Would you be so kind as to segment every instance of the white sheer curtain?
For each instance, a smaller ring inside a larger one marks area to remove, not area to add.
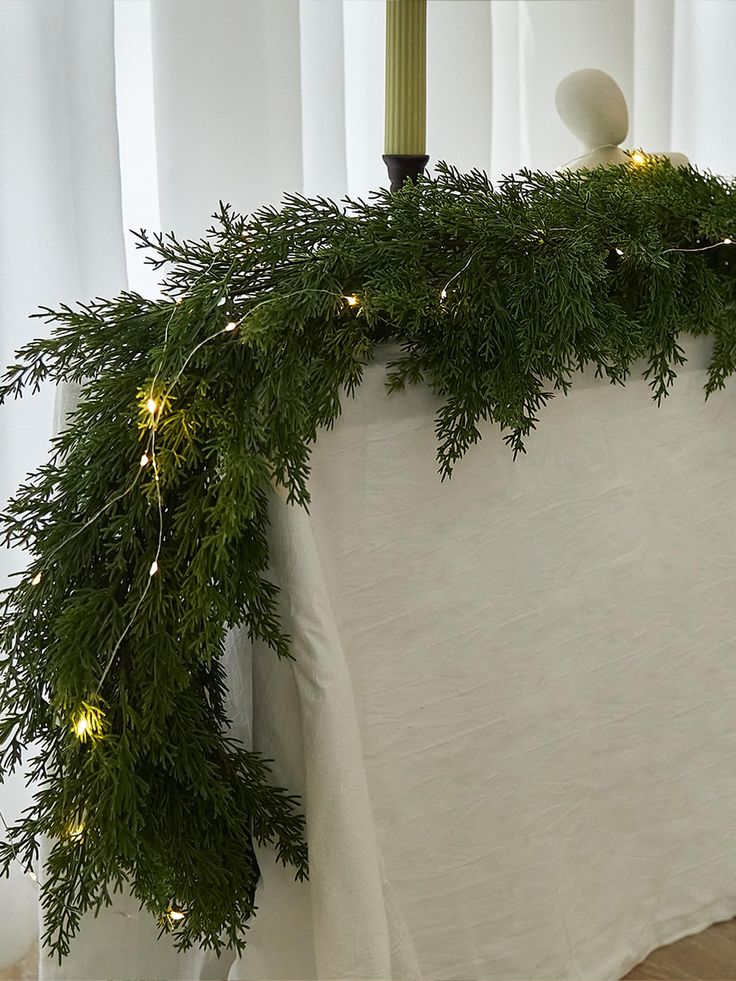
[[[41,323],[27,318],[41,303],[49,304],[118,291],[126,286],[115,109],[112,0],[92,4],[73,0],[51,3],[6,0],[0,7],[0,360],[9,365],[14,349],[44,329]],[[53,391],[46,389],[37,397],[4,406],[0,415],[0,444],[2,448],[0,491],[4,502],[27,472],[43,460],[53,420]],[[7,880],[0,880],[0,969],[23,955],[37,933],[36,886],[18,870]],[[13,820],[29,800],[20,778],[0,787],[0,806],[7,820]],[[0,571],[5,586],[10,572],[22,566],[23,556],[1,552]]]
[[[0,6],[0,356],[8,364],[14,349],[43,327],[26,319],[37,306],[113,293],[126,286],[125,248],[130,286],[150,293],[156,285],[122,234],[127,227],[174,228],[182,235],[199,235],[220,198],[245,211],[278,201],[283,191],[360,196],[387,182],[382,162],[383,0],[31,0],[5,0]],[[580,152],[555,115],[553,96],[559,78],[580,67],[598,67],[615,75],[628,99],[633,121],[628,145],[680,150],[699,166],[730,174],[736,154],[736,129],[729,124],[727,95],[736,91],[736,65],[731,50],[736,31],[736,5],[730,0],[429,0],[428,151],[432,160],[447,159],[462,168],[481,167],[496,175],[528,165],[550,170]],[[5,406],[0,414],[3,463],[0,486],[4,500],[27,471],[42,461],[52,422],[53,392],[45,391],[32,402]],[[87,930],[60,977],[129,976],[136,970],[152,975],[164,962],[124,952],[131,940],[120,918],[102,931]],[[36,932],[35,892],[31,882],[18,875],[0,883],[0,968],[22,956]],[[0,786],[0,807],[10,820],[28,800],[21,781]],[[22,564],[22,557],[3,555],[3,575]],[[204,961],[190,969],[205,972]]]

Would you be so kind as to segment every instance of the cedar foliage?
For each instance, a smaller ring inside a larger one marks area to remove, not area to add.
[[[495,422],[514,453],[520,453],[547,399],[569,390],[576,372],[587,366],[619,385],[641,360],[656,402],[665,397],[684,358],[679,335],[711,334],[714,342],[705,396],[724,386],[736,362],[736,250],[720,242],[736,235],[736,183],[650,158],[642,168],[628,165],[557,175],[523,171],[492,186],[485,174],[439,165],[435,176],[403,190],[342,203],[292,196],[245,219],[223,204],[201,242],[140,232],[138,244],[166,275],[162,301],[130,293],[38,314],[53,325],[52,337],[23,346],[0,386],[0,400],[18,397],[48,381],[84,383],[82,399],[67,428],[54,439],[51,457],[20,488],[3,515],[5,543],[28,551],[30,567],[2,597],[0,612],[0,775],[9,775],[25,758],[35,787],[35,801],[0,844],[0,871],[34,864],[42,836],[53,841],[40,886],[48,948],[63,958],[84,911],[101,909],[125,883],[180,947],[242,948],[259,874],[252,843],[273,843],[279,860],[307,876],[304,824],[296,798],[270,784],[268,763],[229,736],[222,657],[226,631],[239,624],[285,659],[291,653],[277,613],[277,588],[269,581],[268,502],[274,481],[286,488],[292,504],[308,506],[309,451],[320,429],[334,425],[343,395],[353,394],[376,344],[395,341],[402,351],[387,373],[388,392],[422,382],[437,394],[438,467],[443,479],[480,435],[479,422]],[[160,541],[160,572],[149,580],[149,568]],[[145,405],[152,391],[161,408],[154,420]],[[143,451],[151,457],[154,437],[156,467],[138,465]],[[83,714],[91,723],[81,740],[74,729]],[[166,914],[172,907],[186,912],[176,923]]]

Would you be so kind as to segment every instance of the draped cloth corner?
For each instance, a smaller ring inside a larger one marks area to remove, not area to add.
[[[267,907],[260,909],[241,965],[249,978],[256,963],[268,977],[395,979],[410,981],[421,978],[414,949],[386,875],[375,831],[352,684],[308,514],[300,507],[288,505],[282,492],[272,495],[270,538],[273,576],[281,589],[281,622],[292,641],[293,661],[277,661],[271,651],[256,643],[253,653],[254,717],[254,747],[275,761],[275,780],[302,794],[307,821],[311,881],[299,888],[265,858],[261,865]],[[272,917],[278,918],[283,937],[284,913],[292,918],[291,927],[304,936],[300,947],[292,937],[288,956],[283,944],[269,945]],[[311,911],[311,935],[303,913]]]

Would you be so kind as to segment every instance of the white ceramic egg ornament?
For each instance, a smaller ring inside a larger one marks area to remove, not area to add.
[[[630,158],[620,147],[627,135],[629,127],[629,116],[625,98],[621,89],[611,76],[598,69],[588,68],[573,72],[561,80],[555,94],[555,102],[558,113],[566,126],[583,145],[585,152],[567,165],[565,169],[578,170],[619,163],[629,162]],[[644,153],[660,156],[667,156],[675,166],[688,166],[688,159],[682,154],[670,152],[662,153],[643,147]]]

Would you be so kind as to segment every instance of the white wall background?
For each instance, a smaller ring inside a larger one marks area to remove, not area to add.
[[[42,328],[26,318],[37,306],[116,292],[127,285],[151,294],[156,283],[123,233],[124,228],[176,229],[180,235],[200,235],[220,198],[245,211],[278,201],[284,191],[357,196],[386,183],[382,153],[383,0],[5,0],[0,5],[0,359],[8,364],[14,349]],[[552,169],[581,152],[555,116],[553,96],[557,81],[582,66],[602,68],[616,77],[628,99],[633,120],[628,145],[683,151],[698,166],[729,174],[736,170],[736,129],[730,121],[736,85],[736,2],[732,0],[429,0],[428,151],[433,161],[446,158],[462,168],[481,167],[496,175],[526,166]],[[43,460],[52,418],[53,392],[47,391],[28,404],[5,406],[0,413],[0,494],[5,500],[26,472]],[[20,957],[35,933],[35,896],[32,884],[18,876],[0,882],[0,968]],[[27,800],[21,782],[0,786],[0,806],[9,820]],[[3,555],[1,571],[7,576],[20,557]]]

